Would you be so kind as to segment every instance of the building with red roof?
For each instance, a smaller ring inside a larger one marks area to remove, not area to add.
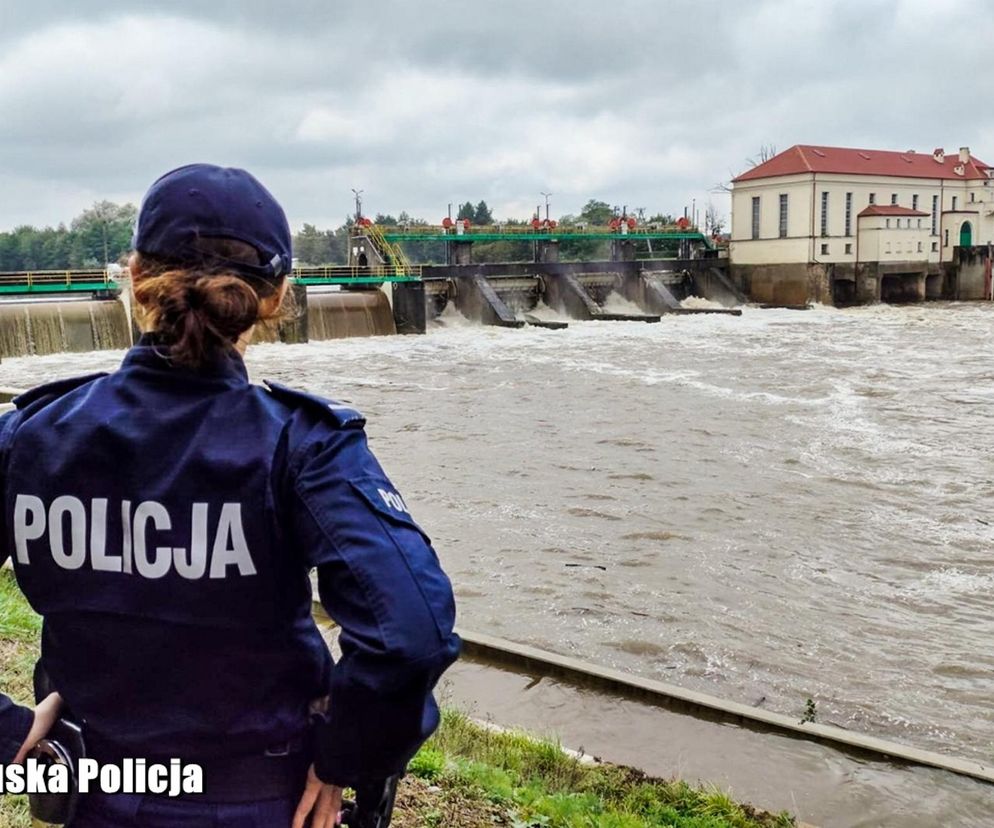
[[[963,147],[958,153],[873,150],[796,144],[733,179],[730,254],[732,275],[759,300],[787,304],[815,301],[844,303],[885,298],[908,299],[943,294],[944,267],[958,261],[957,249],[994,243],[994,170]]]

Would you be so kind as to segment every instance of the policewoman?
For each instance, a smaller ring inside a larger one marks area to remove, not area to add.
[[[53,723],[61,706],[82,722],[88,755],[105,764],[138,757],[199,763],[204,769],[204,794],[184,797],[92,793],[82,797],[72,828],[331,827],[337,818],[343,786],[358,787],[398,773],[438,724],[439,712],[431,691],[459,651],[451,587],[428,540],[367,446],[363,416],[348,407],[274,383],[250,384],[242,357],[256,323],[278,315],[291,265],[291,235],[284,212],[268,190],[244,170],[197,164],[170,171],[153,184],[140,207],[131,262],[135,308],[146,332],[116,372],[53,383],[25,393],[0,423],[3,558],[12,557],[19,585],[43,618],[42,665],[56,691],[32,711],[0,698],[1,760],[17,760]],[[316,567],[320,601],[340,627],[341,658],[334,664],[311,615],[310,571]],[[329,697],[325,714],[314,717],[315,701]]]

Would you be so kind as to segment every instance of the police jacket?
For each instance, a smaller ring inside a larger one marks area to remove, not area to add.
[[[428,539],[368,448],[358,412],[271,382],[266,388],[249,383],[243,361],[235,353],[209,370],[196,372],[173,366],[147,336],[130,350],[118,372],[44,385],[16,399],[17,410],[0,418],[0,556],[13,558],[18,583],[34,609],[43,616],[42,661],[51,679],[94,743],[111,747],[122,756],[177,757],[187,761],[249,755],[300,739],[308,729],[310,701],[331,694],[330,711],[317,736],[315,768],[323,781],[351,785],[397,773],[439,723],[432,688],[458,654],[452,590]],[[9,761],[28,733],[33,714],[0,695],[0,761]],[[340,627],[341,659],[335,664],[312,618],[310,570],[316,567],[320,601]]]

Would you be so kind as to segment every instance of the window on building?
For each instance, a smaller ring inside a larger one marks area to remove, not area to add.
[[[755,240],[760,238],[760,197],[752,197],[751,208],[752,208],[751,219],[752,225],[751,228],[751,238]]]
[[[917,244],[917,252],[920,253],[923,251],[923,247],[922,242],[919,241]]]
[[[952,211],[956,211],[958,206],[958,197],[956,196],[952,196],[951,207]]]
[[[970,202],[975,202],[975,193],[976,192],[972,191],[970,193]]]
[[[939,195],[933,195],[932,200],[931,223],[931,235],[938,235],[937,220],[938,222],[938,213]]]
[[[912,199],[912,210],[918,210],[919,198],[919,194],[913,194]]]
[[[889,218],[885,219],[885,228],[890,228],[891,224],[891,220],[892,219]]]
[[[829,253],[829,245],[827,244],[821,244],[821,255],[828,255]]]
[[[933,252],[937,252],[938,250],[938,242],[933,241],[931,244],[931,251]]]
[[[917,219],[917,229],[921,229],[922,225],[922,221],[919,217],[919,219]]]
[[[829,195],[829,191],[822,191],[821,196],[821,236],[824,237],[828,236],[828,215]]]
[[[876,202],[876,194],[872,192],[869,195],[869,199],[868,203],[873,206]]]
[[[898,194],[896,193],[892,193],[891,196],[891,205],[897,205],[898,201]]]
[[[949,232],[948,227],[944,232],[944,237],[943,244],[944,248],[949,246]]]
[[[845,254],[851,254],[852,252],[852,244],[850,243],[846,243],[845,246]]]
[[[845,236],[851,236],[852,205],[853,193],[847,192],[845,198]]]
[[[779,194],[779,238],[786,238],[788,234],[788,194]]]

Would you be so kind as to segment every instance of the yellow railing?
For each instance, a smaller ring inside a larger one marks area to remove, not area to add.
[[[85,282],[91,284],[98,281],[109,285],[111,280],[107,271],[100,269],[89,269],[87,270],[47,270],[0,272],[0,285],[17,285],[21,286],[48,285],[63,285],[70,286],[74,283]]]
[[[400,246],[387,241],[381,228],[375,223],[366,228],[367,235],[371,238],[381,253],[395,269],[395,275],[400,276],[411,275],[412,266]]]
[[[300,267],[294,268],[291,274],[293,278],[304,280],[313,279],[342,280],[351,279],[382,280],[402,278],[421,278],[423,271],[422,266],[407,266],[406,272],[398,273],[396,266],[384,266],[362,267],[346,265],[334,265],[317,267]]]
[[[525,225],[474,225],[466,229],[463,234],[457,234],[454,228],[447,231],[443,227],[431,225],[380,226],[374,225],[369,230],[375,229],[388,235],[419,235],[434,236],[445,234],[456,240],[462,235],[470,237],[479,234],[500,234],[504,235],[546,233],[553,236],[586,235],[594,234],[615,235],[623,232],[632,235],[647,235],[699,233],[699,228],[691,226],[682,229],[676,225],[639,225],[632,229],[611,228],[607,225],[589,225],[581,227],[574,225],[558,225],[554,228],[541,227],[535,228],[529,224]]]

